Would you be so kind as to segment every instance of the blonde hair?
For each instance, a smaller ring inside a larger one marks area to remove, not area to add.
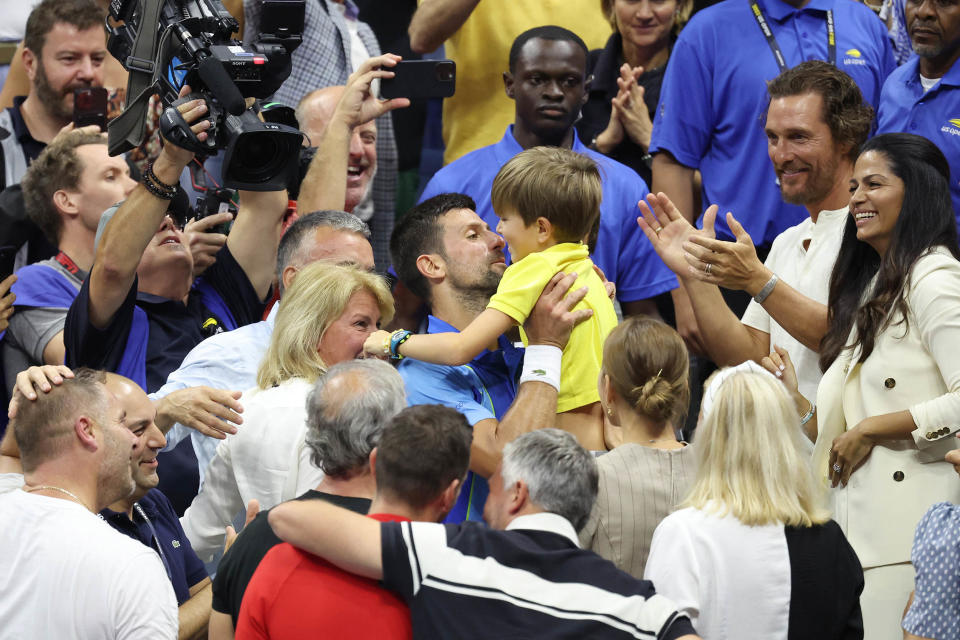
[[[318,352],[318,347],[330,325],[343,314],[351,297],[359,291],[365,290],[373,295],[379,307],[382,323],[386,324],[392,319],[394,311],[393,299],[383,277],[352,267],[318,261],[306,266],[298,272],[292,284],[285,292],[282,304],[277,314],[270,344],[258,371],[257,384],[263,390],[292,378],[298,377],[313,382],[326,371],[330,363],[325,363]]]
[[[824,506],[824,492],[814,479],[808,456],[802,455],[799,419],[794,405],[782,384],[771,375],[764,373],[738,372],[719,381],[713,405],[698,428],[696,446],[699,466],[695,482],[683,505],[724,515],[731,514],[747,526],[759,526],[780,523],[789,526],[807,527],[826,522],[831,516]]]
[[[690,19],[694,5],[693,0],[677,0],[677,5],[672,32],[676,36]],[[613,29],[619,32],[619,28],[614,7],[616,0],[600,0],[601,10]]]
[[[637,412],[655,421],[677,423],[684,417],[689,401],[689,360],[686,347],[678,333],[663,322],[641,316],[627,318],[611,332],[604,343],[602,371],[609,376],[611,384],[617,393],[634,407]]]
[[[602,184],[599,170],[595,162],[587,156],[559,147],[533,147],[514,156],[497,173],[491,189],[491,202],[495,211],[514,210],[528,228],[541,216],[550,221],[554,228],[554,239],[559,242],[579,242],[590,233],[599,219],[602,194]]]

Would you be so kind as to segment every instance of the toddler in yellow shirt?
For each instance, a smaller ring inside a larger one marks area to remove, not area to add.
[[[574,309],[590,308],[592,315],[574,328],[562,353],[559,381],[550,380],[550,372],[541,369],[525,370],[523,379],[539,379],[558,387],[557,426],[572,432],[586,448],[603,448],[597,384],[604,340],[617,324],[616,312],[583,241],[599,223],[602,185],[597,165],[586,156],[559,147],[535,147],[522,152],[503,165],[492,184],[492,204],[500,219],[497,230],[507,243],[512,259],[486,309],[459,333],[412,334],[408,331],[374,332],[363,345],[367,354],[414,358],[422,361],[453,366],[467,364],[505,332],[518,324],[524,345],[528,342],[522,327],[547,283],[558,271],[578,273],[577,285],[587,285],[587,295]]]

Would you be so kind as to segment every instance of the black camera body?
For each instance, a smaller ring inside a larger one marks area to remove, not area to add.
[[[231,37],[240,26],[219,0],[111,0],[107,25],[110,35],[107,48],[130,72],[126,110],[108,126],[110,154],[117,155],[140,145],[145,135],[146,110],[150,95],[158,93],[165,108],[161,121],[161,132],[178,146],[209,156],[225,150],[223,179],[225,186],[236,189],[266,191],[282,189],[297,172],[297,155],[303,135],[295,128],[261,121],[253,108],[247,108],[245,97],[265,98],[273,94],[290,74],[290,54],[301,43],[305,0],[263,0],[264,28],[256,41],[247,46]],[[208,102],[210,126],[206,141],[200,142],[176,111],[176,105],[198,96]],[[184,84],[190,85],[193,95],[181,99],[178,92]]]

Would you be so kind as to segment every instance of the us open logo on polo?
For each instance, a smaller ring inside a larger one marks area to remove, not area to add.
[[[844,65],[857,65],[866,66],[867,62],[863,59],[860,51],[854,47],[845,51]]]
[[[960,118],[955,118],[949,120],[947,125],[942,126],[940,130],[941,132],[956,136],[960,136]]]

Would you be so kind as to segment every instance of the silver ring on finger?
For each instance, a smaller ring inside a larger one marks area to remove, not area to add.
[[[842,465],[838,463],[835,463],[832,468],[834,472],[839,473],[841,473],[842,469]]]
[[[662,226],[659,226],[654,230],[655,234],[659,235],[663,228]]]
[[[705,273],[710,274],[712,269],[712,263],[706,263],[706,265],[704,269]]]

